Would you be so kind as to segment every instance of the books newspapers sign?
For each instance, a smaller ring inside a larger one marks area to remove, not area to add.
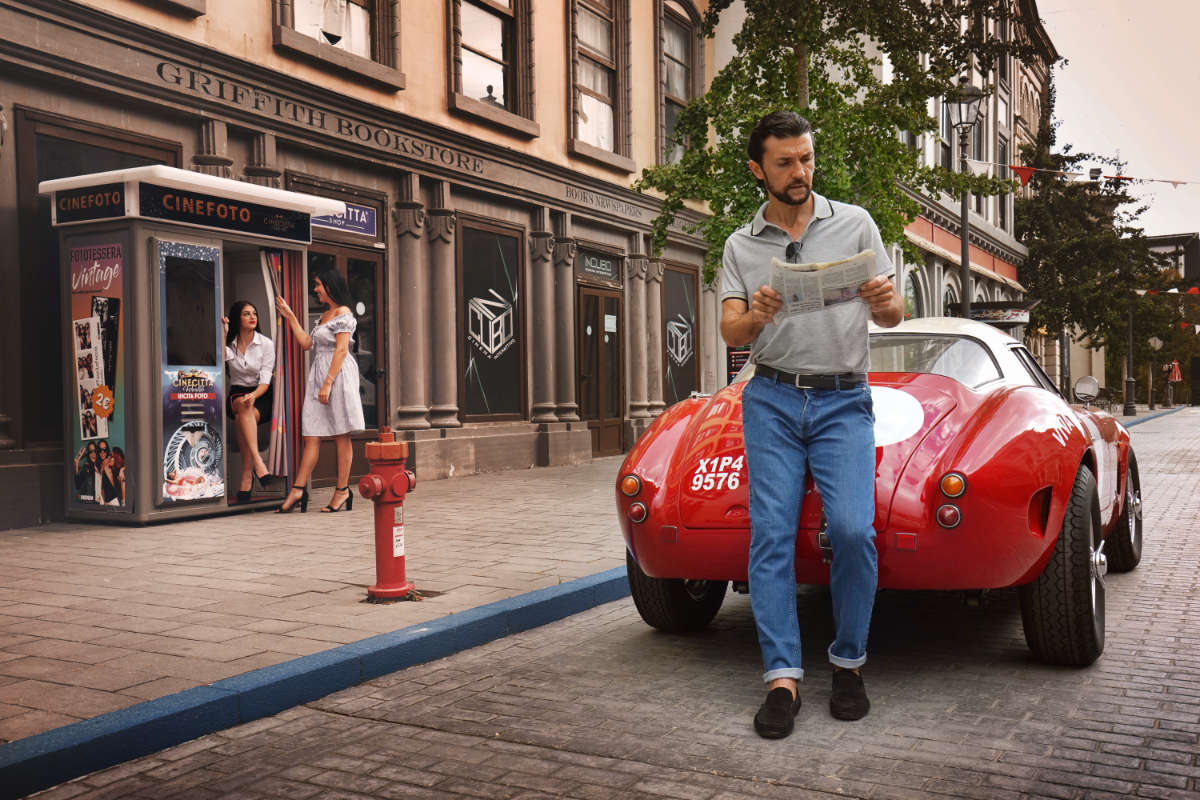
[[[876,260],[873,249],[866,249],[851,257],[835,261],[795,264],[782,261],[777,258],[772,258],[771,287],[783,297],[783,306],[778,314],[787,315],[817,311],[827,306],[858,299],[859,287],[873,276]]]

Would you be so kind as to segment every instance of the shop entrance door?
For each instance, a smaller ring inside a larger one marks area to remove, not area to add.
[[[623,453],[623,400],[622,369],[621,296],[619,292],[580,286],[578,290],[577,313],[578,371],[578,394],[581,419],[587,421],[591,435],[593,456]]]
[[[385,393],[383,343],[383,328],[384,310],[382,303],[383,258],[381,253],[351,247],[315,241],[308,249],[306,285],[311,293],[313,275],[327,268],[334,268],[346,279],[351,295],[351,309],[355,315],[357,326],[349,352],[356,359],[360,374],[360,392],[364,413],[365,432],[354,437],[354,461],[351,473],[353,479],[365,473],[370,469],[363,456],[362,440],[376,440],[381,410],[387,408]],[[314,485],[323,486],[336,481],[336,461],[332,442],[325,442],[313,477]],[[317,305],[310,294],[310,310],[307,329],[311,329],[325,309]]]

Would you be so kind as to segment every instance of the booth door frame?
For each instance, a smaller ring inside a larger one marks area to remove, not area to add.
[[[314,241],[308,246],[305,264],[305,281],[310,291],[308,303],[312,303],[310,264],[313,255],[332,256],[336,267],[343,277],[347,277],[348,264],[351,259],[373,262],[375,269],[375,320],[376,328],[373,345],[376,356],[376,405],[378,416],[377,424],[388,424],[385,374],[387,366],[385,327],[387,316],[384,288],[385,253],[381,250],[325,241]],[[336,484],[336,459],[334,442],[330,440],[321,442],[320,455],[312,476],[313,486],[332,486]],[[366,431],[352,436],[354,459],[351,470],[351,480],[368,472],[370,467],[364,457],[363,442],[377,440],[377,429],[369,426]],[[312,315],[320,312],[316,307],[310,306],[306,327],[311,328]],[[311,355],[306,360],[306,371],[311,362]]]

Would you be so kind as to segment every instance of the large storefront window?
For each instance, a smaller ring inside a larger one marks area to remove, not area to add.
[[[691,392],[698,390],[698,372],[697,335],[698,323],[697,300],[697,275],[695,271],[665,265],[662,301],[662,318],[664,326],[662,333],[663,351],[664,401],[668,406],[687,398]]]
[[[458,274],[460,409],[463,420],[523,419],[525,415],[524,345],[522,332],[523,236],[518,232],[480,224],[465,224],[459,237]]]
[[[21,264],[13,269],[20,271],[21,327],[26,345],[21,348],[22,394],[21,440],[26,443],[62,441],[63,392],[61,371],[46,366],[60,363],[62,349],[58,236],[51,225],[50,200],[37,194],[38,183],[48,180],[159,163],[178,165],[178,151],[156,141],[51,115],[17,110],[15,117],[20,178],[18,192]]]

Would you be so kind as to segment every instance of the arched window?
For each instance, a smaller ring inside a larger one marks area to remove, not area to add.
[[[917,278],[917,273],[915,269],[909,269],[905,277],[903,286],[904,306],[904,320],[926,316],[925,304]]]
[[[958,316],[960,311],[959,306],[959,297],[956,288],[952,285],[947,285],[944,290],[943,299],[943,316]]]

